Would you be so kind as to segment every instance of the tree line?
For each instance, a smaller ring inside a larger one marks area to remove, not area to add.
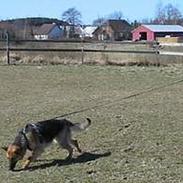
[[[146,19],[142,20],[142,23],[157,24],[162,24],[177,25],[175,24],[183,25],[183,15],[178,7],[177,7],[170,3],[165,5],[164,5],[160,2],[161,3],[157,4],[156,11],[154,19]]]
[[[170,3],[164,5],[160,2],[157,6],[156,8],[155,17],[150,19],[149,18],[145,18],[141,20],[134,20],[131,24],[136,26],[142,23],[149,24],[182,24],[183,26],[183,15],[178,7]],[[39,17],[35,18],[18,19],[12,20],[8,20],[8,22],[17,22],[26,23],[29,25],[37,26],[41,25],[45,23],[50,23],[63,24],[65,21],[66,25],[67,23],[71,25],[82,25],[82,16],[81,12],[76,9],[77,8],[72,7],[63,12],[61,16],[61,20],[50,18],[43,18]],[[114,11],[108,15],[99,17],[93,20],[92,26],[99,26],[101,25],[109,19],[114,19],[119,20],[124,18],[122,11]],[[128,20],[127,21],[130,23]]]
[[[179,8],[171,3],[163,5],[161,2],[158,4],[157,5],[155,15],[155,17],[150,19],[146,18],[140,21],[138,20],[134,20],[134,22],[130,23],[133,25],[131,26],[136,26],[142,23],[151,24],[178,24],[183,25],[183,16]],[[62,15],[62,19],[67,22],[74,25],[77,24],[81,24],[82,22],[82,17],[81,12],[74,8],[69,8],[69,9],[65,11]],[[95,26],[99,26],[103,24],[107,19],[120,19],[124,18],[122,11],[115,11],[110,14],[106,16],[100,17],[94,20],[92,24]]]

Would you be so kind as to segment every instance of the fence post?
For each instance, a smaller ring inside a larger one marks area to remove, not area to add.
[[[84,41],[82,36],[81,40],[82,38],[81,43],[81,55],[82,53],[81,58],[82,56],[81,61],[83,65],[84,63]]]
[[[10,60],[9,47],[9,34],[6,30],[5,36],[6,34],[6,50],[7,60],[7,64],[10,65]]]
[[[156,44],[155,48],[156,60],[156,66],[160,66],[160,63],[158,55],[159,55],[159,50],[160,46],[158,42],[154,43]]]

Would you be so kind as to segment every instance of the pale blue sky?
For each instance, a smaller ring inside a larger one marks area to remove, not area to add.
[[[45,17],[57,18],[61,19],[62,13],[69,8],[74,7],[82,13],[82,19],[83,23],[87,24],[91,24],[94,19],[108,15],[116,11],[121,11],[126,19],[132,21],[136,19],[141,20],[147,18],[154,18],[157,4],[161,1],[164,5],[165,4],[171,3],[179,8],[183,15],[183,0],[0,0],[0,19],[6,19],[32,17],[36,17],[40,16]]]

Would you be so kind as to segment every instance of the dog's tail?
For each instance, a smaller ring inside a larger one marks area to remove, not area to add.
[[[86,130],[91,124],[91,122],[90,118],[86,118],[86,121],[81,123],[74,123],[73,126],[70,127],[71,131],[74,132],[78,132]]]

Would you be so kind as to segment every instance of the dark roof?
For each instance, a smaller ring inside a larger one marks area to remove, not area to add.
[[[112,31],[119,32],[122,30],[131,28],[130,24],[125,20],[108,20],[107,23],[110,27],[111,25],[111,28],[114,30]]]
[[[56,24],[43,24],[43,25],[39,27],[39,28],[36,32],[35,34],[44,35],[46,35],[50,33],[53,28],[57,26]]]

